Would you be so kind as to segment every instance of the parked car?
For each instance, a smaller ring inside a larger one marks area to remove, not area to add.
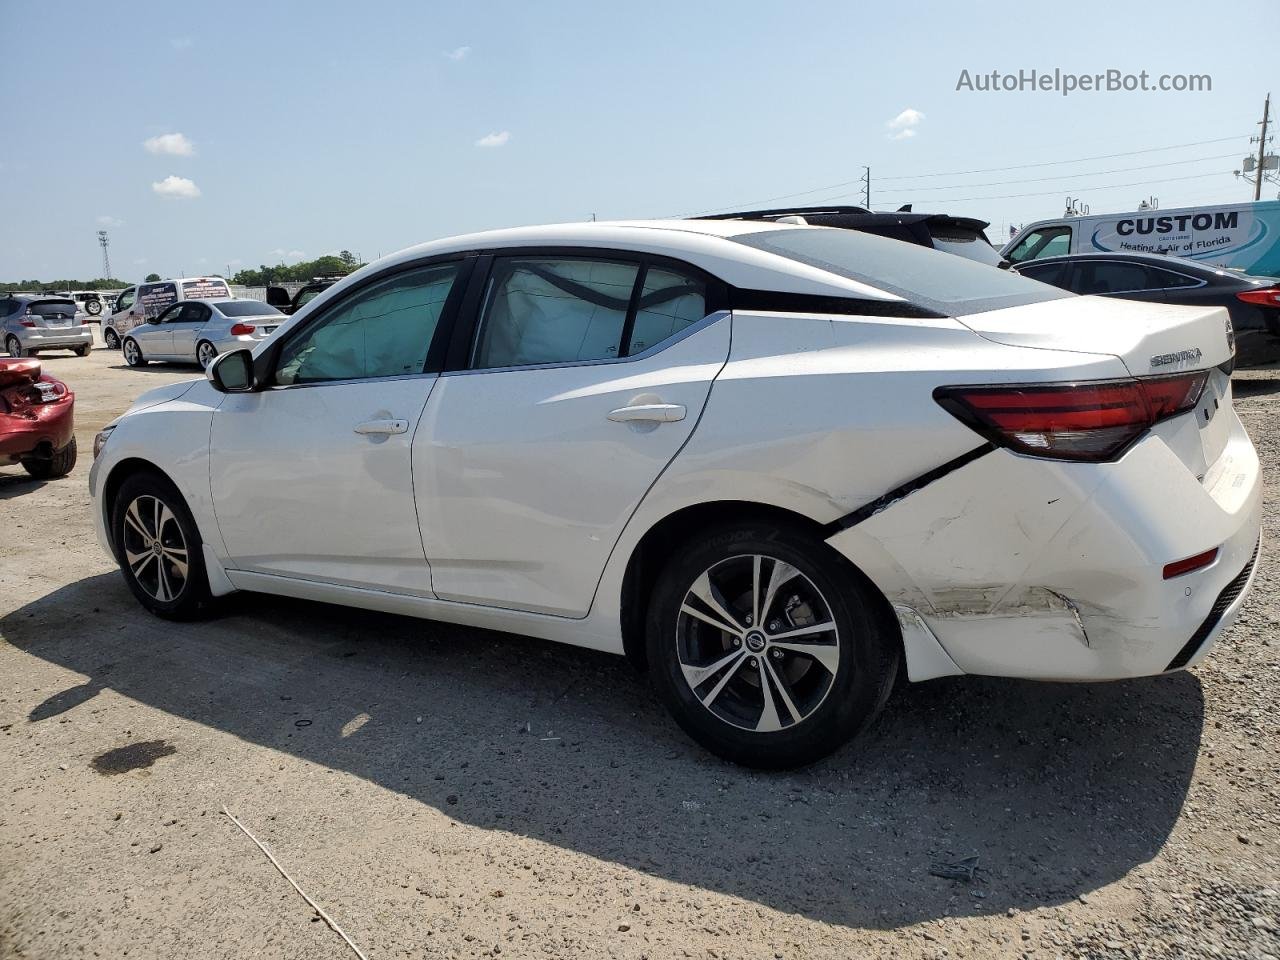
[[[125,334],[122,344],[123,357],[129,366],[142,366],[153,360],[194,362],[206,367],[219,353],[227,350],[254,346],[275,331],[285,316],[266,303],[250,299],[182,300]]]
[[[126,334],[136,327],[158,316],[175,303],[189,299],[231,299],[231,292],[225,280],[219,277],[198,277],[173,279],[143,284],[127,288],[118,295],[111,314],[103,325],[104,342],[109,348],[116,349],[120,347]]]
[[[909,204],[894,212],[874,212],[866,208],[854,206],[826,206],[781,208],[714,215],[698,219],[719,219],[757,220],[791,224],[835,227],[869,233],[959,255],[993,266],[1006,265],[1002,256],[991,244],[985,233],[989,223],[978,219],[912,212]]]
[[[875,716],[903,664],[911,681],[963,673],[1080,681],[1164,674],[1199,662],[1246,599],[1257,565],[1261,507],[1258,457],[1231,403],[1227,312],[1218,307],[1180,309],[1067,293],[1004,270],[856,231],[740,220],[568,224],[487,232],[417,246],[359,269],[253,349],[221,354],[199,380],[153,389],[98,435],[90,485],[96,531],[141,605],[164,618],[198,617],[220,595],[247,589],[522,633],[630,656],[647,667],[672,714],[699,743],[730,759],[764,767],[802,764],[832,751]]]
[[[291,298],[286,288],[279,286],[267,286],[266,291],[266,301],[285,315],[292,315],[325,290],[337,283],[342,277],[330,276],[328,277],[317,277],[297,290]]]
[[[87,356],[92,348],[92,332],[77,314],[76,303],[68,298],[19,295],[0,297],[0,338],[9,357],[18,358],[34,356],[40,352],[52,350],[69,350],[80,356]]]
[[[1237,365],[1244,367],[1280,362],[1280,282],[1241,275],[1189,259],[1147,254],[1096,253],[1038,259],[1015,266],[1022,275],[1077,293],[1160,303],[1226,307],[1234,331]]]
[[[1003,256],[1013,263],[1054,256],[1095,252],[1112,253],[1143,253],[1188,257],[1209,266],[1235,270],[1252,275],[1280,277],[1280,201],[1258,201],[1207,206],[1144,210],[1039,221],[1023,227],[1003,249]]]
[[[34,359],[0,359],[0,464],[19,464],[36,479],[50,479],[67,475],[75,465],[77,456],[73,417],[74,395],[63,382],[42,373],[39,361]]]

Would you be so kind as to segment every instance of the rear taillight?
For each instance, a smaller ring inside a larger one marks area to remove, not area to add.
[[[933,396],[945,409],[993,443],[1027,455],[1065,460],[1102,461],[1113,459],[1154,424],[1196,406],[1208,378],[1206,371],[1164,377],[1067,383],[938,387]]]
[[[239,322],[230,327],[230,334],[236,336],[250,335],[254,333],[256,329],[254,325]]]
[[[1280,307],[1280,285],[1264,288],[1237,293],[1237,299],[1247,303],[1264,306]]]
[[[19,325],[25,328],[34,328],[37,324],[32,320],[24,319],[19,321]]]

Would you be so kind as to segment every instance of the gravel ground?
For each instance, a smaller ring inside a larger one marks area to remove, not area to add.
[[[216,621],[180,627],[144,615],[92,538],[85,485],[92,434],[145,388],[193,375],[184,368],[125,369],[116,354],[99,349],[89,359],[47,358],[48,368],[76,388],[81,463],[69,479],[42,484],[0,469],[0,957],[293,957],[319,960],[354,956],[222,812],[225,804],[374,960],[397,957],[849,958],[854,957],[1280,957],[1280,848],[1276,698],[1280,685],[1280,597],[1275,560],[1265,558],[1250,605],[1200,669],[1147,681],[1071,686],[959,677],[903,687],[857,746],[805,771],[770,776],[725,765],[687,742],[621,659],[487,632],[271,598],[241,597]],[[1238,378],[1238,406],[1267,463],[1267,542],[1276,543],[1280,501],[1280,373]],[[933,872],[977,857],[971,880],[937,877]]]

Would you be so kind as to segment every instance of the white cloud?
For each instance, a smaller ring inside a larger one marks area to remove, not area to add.
[[[150,153],[158,155],[164,155],[188,157],[194,156],[195,152],[194,144],[182,133],[169,133],[150,138],[143,142],[144,148]]]
[[[448,59],[455,62],[461,61],[468,57],[472,49],[470,46],[460,46],[451,51],[446,51],[443,55]]]
[[[914,137],[917,132],[917,128],[926,117],[922,112],[913,108],[906,108],[895,117],[886,122],[886,126],[893,132],[887,135],[889,140],[902,140]]]
[[[197,185],[189,179],[171,175],[161,181],[152,183],[153,192],[162,197],[173,199],[193,199],[201,196],[201,192]]]
[[[108,215],[103,215],[96,218],[97,224],[104,227],[115,227],[124,226],[125,220],[118,218]]]
[[[291,250],[287,250],[284,248],[277,248],[268,252],[268,256],[279,261],[297,261],[306,259],[307,255],[304,251],[295,249]]]
[[[191,48],[194,43],[193,39],[188,36],[175,37],[170,39],[170,43],[175,50],[182,50]]]
[[[136,265],[142,265],[148,263],[147,258],[143,257],[144,258],[137,258],[132,261]]]
[[[500,132],[493,132],[475,141],[475,146],[480,147],[500,147],[505,145],[509,140],[511,135],[509,131],[504,130]]]

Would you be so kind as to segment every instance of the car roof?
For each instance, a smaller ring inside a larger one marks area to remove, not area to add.
[[[623,252],[668,256],[692,264],[736,286],[778,292],[866,298],[900,303],[903,298],[864,282],[848,279],[807,264],[732,241],[734,237],[773,231],[835,229],[822,227],[781,224],[770,221],[671,219],[581,222],[507,228],[440,239],[406,248],[365,266],[322,293],[325,298],[337,296],[350,285],[386,268],[436,255],[517,247],[616,249]]]

